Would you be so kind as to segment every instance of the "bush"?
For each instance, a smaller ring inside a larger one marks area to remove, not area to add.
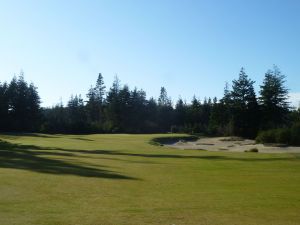
[[[276,141],[276,130],[269,130],[265,131],[261,131],[256,138],[256,141],[259,143],[275,143]]]
[[[245,152],[252,152],[256,153],[260,151],[256,148],[253,148],[249,150],[245,150]]]
[[[286,129],[288,128],[284,129],[277,129],[275,139],[276,137],[276,139],[275,143],[288,144],[289,144],[292,142],[290,141],[291,137],[290,129]]]
[[[172,126],[171,127],[171,133],[179,133],[181,129],[179,127],[175,125],[174,125]]]
[[[284,128],[269,130],[260,132],[257,137],[256,140],[258,143],[277,143],[289,145],[293,145],[300,146],[300,123],[296,124],[295,124],[290,128]]]
[[[291,144],[300,146],[300,123],[296,123],[298,124],[295,124],[291,127],[290,132],[291,138],[290,136],[291,142]]]

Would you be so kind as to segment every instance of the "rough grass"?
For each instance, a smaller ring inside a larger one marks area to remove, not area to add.
[[[119,224],[134,225],[152,224],[201,225],[262,225],[288,225],[300,223],[300,157],[296,154],[255,154],[168,149],[164,147],[149,144],[152,138],[165,137],[173,137],[171,135],[52,135],[29,134],[25,135],[1,135],[0,150],[0,225],[29,225],[33,224],[44,225],[115,225]]]

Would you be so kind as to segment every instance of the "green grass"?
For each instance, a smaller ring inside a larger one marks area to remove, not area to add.
[[[25,225],[29,224],[46,225],[140,225],[146,224],[207,225],[283,225],[300,224],[300,156],[296,154],[257,154],[168,149],[164,147],[149,144],[152,138],[163,137],[171,135],[51,135],[27,134],[29,135],[0,135],[0,206],[0,225]]]

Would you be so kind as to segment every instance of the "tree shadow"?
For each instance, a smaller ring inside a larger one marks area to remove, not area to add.
[[[63,175],[74,175],[86,177],[90,177],[116,179],[136,179],[136,178],[124,175],[107,169],[102,169],[106,167],[99,165],[84,164],[76,162],[72,163],[66,157],[91,157],[91,155],[101,155],[101,159],[118,160],[134,163],[151,163],[155,164],[160,162],[147,162],[147,160],[131,160],[135,158],[169,159],[179,160],[182,159],[196,159],[220,161],[241,161],[249,163],[256,162],[286,161],[295,160],[300,160],[300,154],[290,154],[289,156],[281,157],[276,156],[260,157],[249,157],[245,153],[245,157],[237,155],[209,155],[199,154],[195,155],[173,154],[141,153],[135,153],[116,150],[86,150],[70,149],[51,147],[43,147],[32,145],[27,145],[15,144],[3,141],[0,140],[0,168],[9,168],[27,170],[36,172]],[[64,157],[63,159],[52,159],[47,156]],[[131,159],[117,158],[113,156],[127,156]]]
[[[233,156],[229,154],[225,156],[223,155],[196,155],[162,154],[154,154],[134,153],[130,153],[122,151],[114,150],[86,150],[66,149],[60,149],[61,151],[66,152],[72,153],[89,154],[105,155],[120,156],[130,156],[134,157],[153,158],[177,159],[195,159],[218,160],[238,161],[251,162],[263,162],[276,161],[295,160],[299,160],[300,158],[300,154],[290,154],[290,157],[279,157],[275,155],[274,156],[270,156],[266,158],[258,157],[246,157],[249,153],[243,157]]]
[[[53,139],[56,138],[60,138],[61,135],[57,134],[50,135],[46,134],[34,133],[21,133],[17,132],[19,133],[11,132],[6,132],[1,134],[7,135],[9,136],[5,138],[12,139],[16,139],[22,137],[30,137],[45,138],[49,138]]]
[[[57,148],[42,148],[37,146],[31,145],[24,145],[14,144],[0,140],[0,168],[9,168],[27,170],[36,172],[53,174],[62,175],[75,175],[79,176],[100,178],[119,179],[137,179],[135,178],[124,175],[105,169],[93,168],[95,167],[79,165],[65,161],[67,160],[52,159],[43,157],[43,155],[62,156],[74,156],[73,152],[60,152],[38,151],[36,150],[62,150]]]
[[[75,140],[88,141],[94,141],[94,140],[86,138],[82,138],[78,137],[79,138],[69,138]]]

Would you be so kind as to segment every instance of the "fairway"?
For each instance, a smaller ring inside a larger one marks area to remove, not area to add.
[[[41,134],[7,135],[2,134],[0,138],[4,142],[0,142],[0,225],[7,225],[133,225],[153,224],[180,225],[300,225],[300,154],[270,154],[215,152],[173,149],[149,144],[151,138],[171,136],[171,134],[151,135],[104,134],[86,135],[49,135]]]

